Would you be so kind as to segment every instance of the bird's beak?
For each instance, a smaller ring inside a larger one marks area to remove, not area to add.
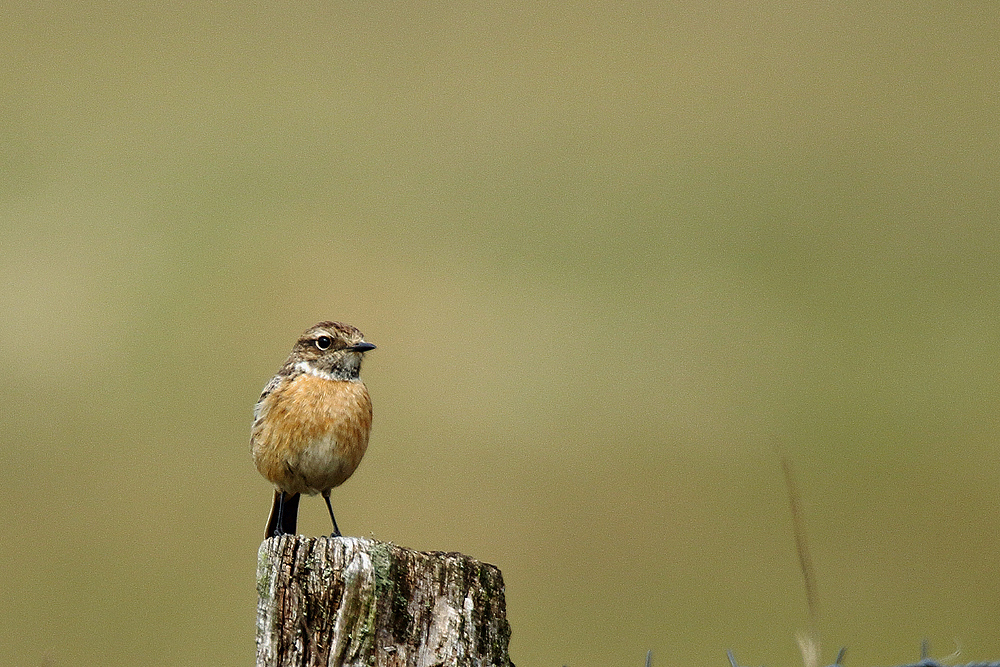
[[[362,353],[376,349],[375,345],[371,343],[363,341],[348,348],[353,351],[362,352]]]

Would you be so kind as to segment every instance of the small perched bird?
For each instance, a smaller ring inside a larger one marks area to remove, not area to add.
[[[274,499],[264,538],[295,533],[299,495],[321,493],[326,503],[334,529],[333,536],[340,536],[330,500],[330,492],[349,478],[359,464],[367,448],[372,420],[372,407],[368,391],[358,375],[365,352],[375,349],[354,326],[325,320],[302,333],[282,367],[264,389],[255,407],[250,442],[251,453],[258,471],[276,487]]]

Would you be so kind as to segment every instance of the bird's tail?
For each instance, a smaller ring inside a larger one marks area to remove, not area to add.
[[[290,494],[275,489],[274,499],[265,534],[265,539],[284,534],[296,534],[297,516],[300,493]]]

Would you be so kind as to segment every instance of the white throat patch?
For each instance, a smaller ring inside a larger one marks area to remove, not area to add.
[[[300,361],[295,364],[295,370],[299,371],[299,372],[317,377],[327,380],[333,380],[337,379],[330,372],[315,367],[309,363],[304,361]]]
[[[362,358],[361,354],[357,352],[349,352],[344,355],[343,362],[343,367],[336,370],[341,371],[335,374],[327,370],[318,368],[304,361],[297,362],[294,367],[297,371],[327,380],[348,381],[356,381]]]

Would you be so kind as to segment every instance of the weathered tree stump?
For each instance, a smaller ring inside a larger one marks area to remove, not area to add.
[[[513,667],[508,654],[510,630],[506,617],[503,578],[498,568],[457,553],[417,552],[386,543],[361,538],[284,536],[263,541],[258,554],[257,667],[342,666],[388,667],[444,665],[486,667]]]

